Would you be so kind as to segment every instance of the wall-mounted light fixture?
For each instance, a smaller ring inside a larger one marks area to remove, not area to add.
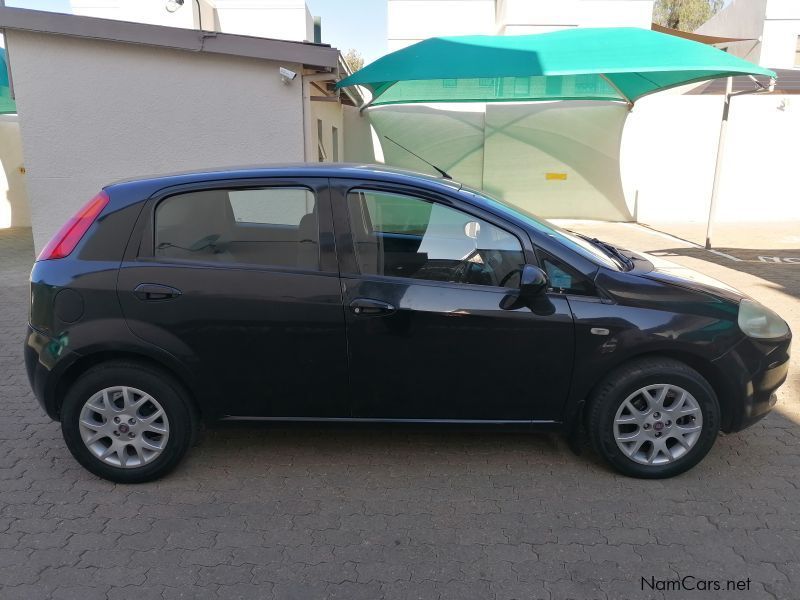
[[[167,0],[165,7],[168,12],[173,13],[177,11],[181,7],[184,5],[184,0]]]

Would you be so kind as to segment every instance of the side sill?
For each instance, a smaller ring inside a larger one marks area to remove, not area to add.
[[[528,426],[546,428],[557,428],[562,426],[562,422],[550,420],[534,420],[470,419],[412,419],[333,417],[318,418],[314,417],[257,417],[235,416],[225,416],[219,420],[223,422],[282,422],[337,423],[370,423],[425,424],[462,425],[505,425]]]

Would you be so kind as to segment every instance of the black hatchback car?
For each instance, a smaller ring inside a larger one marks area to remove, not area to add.
[[[587,431],[597,452],[622,473],[640,477],[669,477],[691,468],[709,451],[719,431],[738,431],[764,416],[776,402],[775,391],[786,379],[791,335],[787,324],[769,309],[722,285],[655,267],[647,258],[555,227],[531,215],[450,181],[376,166],[321,165],[243,169],[175,175],[113,184],[105,188],[62,228],[41,253],[31,272],[31,308],[25,355],[31,386],[48,416],[60,421],[66,443],[77,460],[92,473],[121,483],[156,479],[175,466],[191,444],[199,424],[223,420],[449,422]]]

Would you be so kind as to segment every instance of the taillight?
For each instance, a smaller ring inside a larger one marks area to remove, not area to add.
[[[81,208],[76,214],[67,221],[51,239],[38,256],[37,260],[59,259],[68,256],[74,249],[91,225],[109,202],[109,196],[102,190]]]

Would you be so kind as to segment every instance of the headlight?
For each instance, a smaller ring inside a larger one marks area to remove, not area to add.
[[[738,324],[741,331],[750,337],[760,339],[770,339],[784,337],[789,333],[789,329],[788,325],[781,317],[771,310],[756,302],[748,299],[744,299],[740,302],[738,317]]]

